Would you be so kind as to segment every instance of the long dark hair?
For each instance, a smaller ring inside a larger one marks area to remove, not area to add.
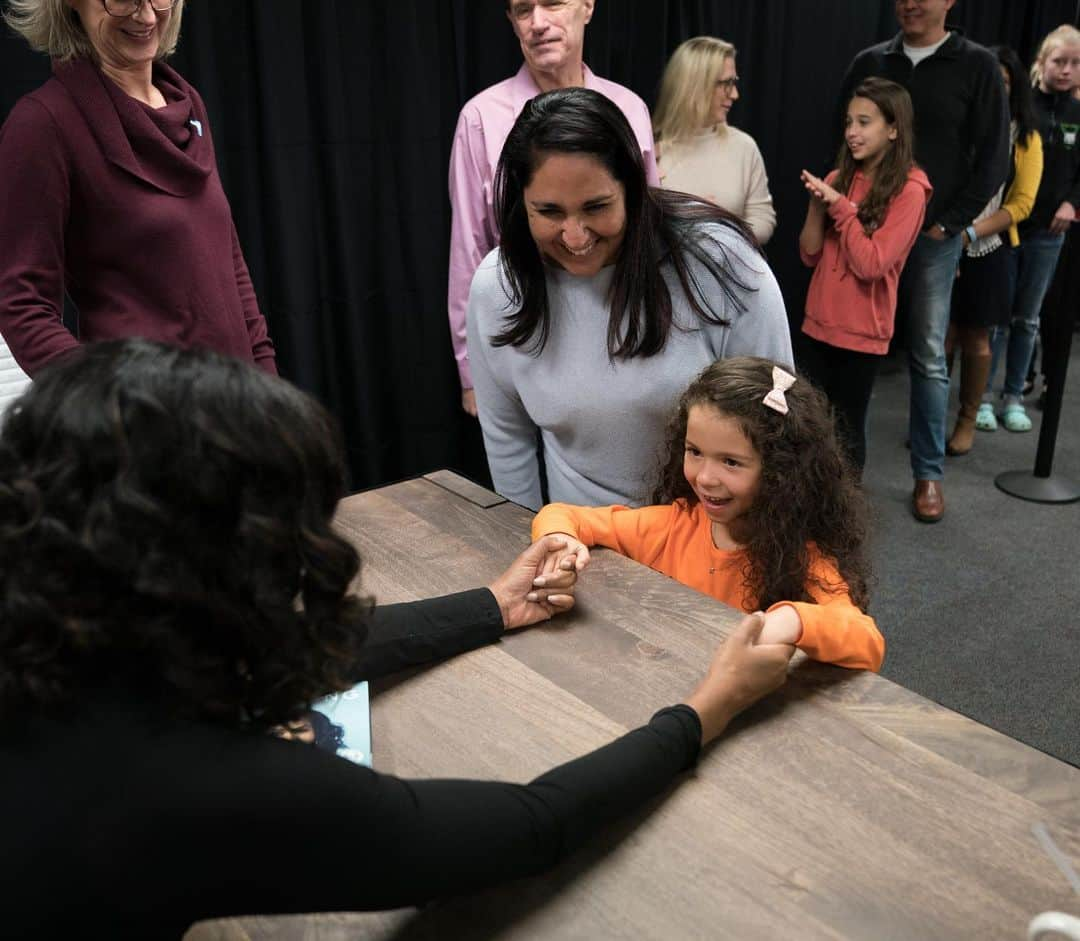
[[[1032,134],[1038,133],[1038,122],[1035,114],[1032,90],[1027,71],[1016,53],[1010,46],[998,45],[990,48],[1010,77],[1009,106],[1010,117],[1016,124],[1018,142],[1026,146]]]
[[[735,357],[715,362],[696,377],[676,405],[666,431],[665,458],[651,502],[659,504],[683,501],[688,508],[698,501],[683,472],[688,412],[694,405],[706,405],[736,420],[762,460],[760,487],[750,510],[741,520],[737,535],[746,547],[745,587],[755,606],[762,609],[780,601],[812,601],[806,589],[810,568],[810,545],[827,558],[834,560],[855,604],[866,610],[871,565],[866,551],[867,507],[849,460],[838,441],[826,396],[801,376],[786,393],[789,412],[782,415],[762,403],[772,386],[773,361],[756,357]]]
[[[336,425],[320,404],[291,385],[240,361],[204,351],[183,351],[138,339],[92,344],[44,371],[6,413],[0,434],[0,720],[20,709],[46,709],[81,700],[91,689],[134,689],[175,711],[229,724],[262,727],[289,723],[319,698],[357,682],[369,603],[348,593],[360,563],[355,549],[329,525],[343,487],[343,466]]]
[[[506,318],[506,329],[492,338],[495,345],[529,346],[534,355],[543,350],[551,325],[543,262],[529,229],[523,193],[542,160],[551,152],[586,154],[598,160],[625,190],[626,227],[609,294],[608,352],[613,359],[654,355],[663,349],[673,321],[671,295],[662,273],[663,263],[671,264],[692,310],[703,320],[720,325],[730,322],[724,312],[730,303],[740,313],[746,308],[735,289],[750,289],[733,273],[732,254],[700,226],[708,221],[724,225],[756,248],[755,239],[740,221],[717,206],[686,194],[651,189],[647,184],[643,159],[631,126],[618,107],[600,93],[580,87],[551,91],[529,100],[513,127],[502,151],[495,178],[495,210],[500,231],[501,269],[516,310]],[[700,262],[718,283],[724,302],[717,311],[687,262],[687,254]],[[714,258],[702,245],[703,239],[712,243]]]
[[[897,137],[886,151],[876,169],[869,191],[859,204],[858,217],[868,235],[880,226],[892,200],[903,189],[914,162],[914,114],[912,102],[908,91],[898,84],[885,79],[870,77],[861,82],[849,97],[848,102],[857,97],[869,100],[877,106],[887,123],[896,129]],[[860,162],[853,157],[845,140],[841,144],[837,159],[837,176],[832,186],[840,193],[847,193]]]

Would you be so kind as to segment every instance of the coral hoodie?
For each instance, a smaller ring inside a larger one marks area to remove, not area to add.
[[[919,168],[913,167],[904,186],[891,202],[880,227],[868,236],[857,217],[858,204],[869,190],[869,181],[857,170],[846,196],[842,196],[827,210],[833,224],[826,227],[822,249],[816,256],[799,251],[804,264],[815,269],[808,292],[803,330],[810,337],[839,348],[874,354],[885,354],[893,334],[900,272],[921,229],[932,188],[926,174]],[[836,176],[834,169],[825,180],[831,185]]]

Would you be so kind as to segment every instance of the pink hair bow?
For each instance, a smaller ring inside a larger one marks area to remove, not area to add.
[[[789,409],[784,392],[795,383],[796,377],[788,373],[779,367],[775,365],[772,370],[773,387],[762,400],[764,405],[781,414],[787,414]]]

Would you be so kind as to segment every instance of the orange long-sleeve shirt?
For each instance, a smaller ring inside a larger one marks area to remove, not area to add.
[[[681,501],[670,504],[631,509],[620,505],[593,508],[551,503],[541,509],[532,523],[533,539],[552,533],[567,533],[589,546],[599,545],[610,548],[717,599],[749,613],[756,609],[756,599],[747,596],[742,572],[747,559],[744,551],[716,549],[712,539],[711,522],[699,503],[687,508]],[[886,644],[874,621],[852,602],[848,588],[833,562],[812,549],[807,591],[814,602],[778,602],[769,611],[788,603],[798,612],[803,632],[796,645],[814,659],[856,669],[880,670]]]

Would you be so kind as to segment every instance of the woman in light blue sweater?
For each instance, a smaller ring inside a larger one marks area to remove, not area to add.
[[[650,188],[632,130],[618,108],[599,93],[574,87],[539,95],[526,105],[507,139],[496,175],[495,204],[502,236],[500,247],[485,258],[471,285],[467,322],[479,416],[496,491],[531,509],[547,500],[586,505],[640,504],[647,498],[669,409],[691,378],[716,359],[749,354],[792,364],[790,333],[781,294],[773,274],[742,223],[718,207],[684,194]],[[549,492],[542,493],[537,434],[539,430]]]

